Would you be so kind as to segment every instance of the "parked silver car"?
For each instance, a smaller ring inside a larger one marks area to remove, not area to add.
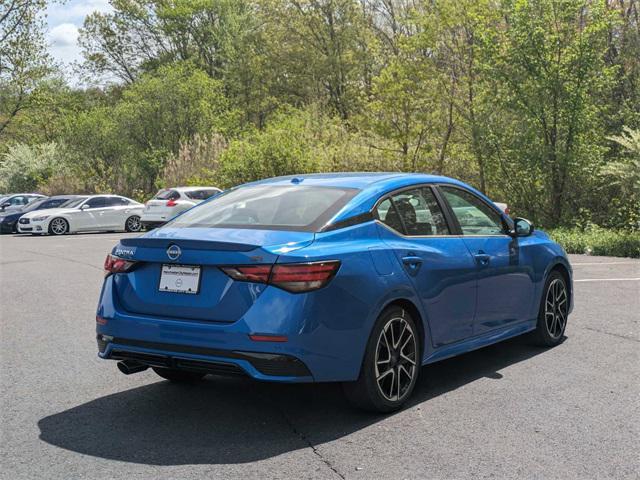
[[[162,225],[176,216],[203,201],[221,192],[219,188],[207,186],[201,187],[179,187],[164,189],[160,190],[153,198],[147,202],[141,217],[142,226],[146,228],[154,228]]]
[[[46,196],[38,194],[32,193],[17,193],[15,194],[6,194],[4,197],[0,198],[0,212],[6,212],[16,210],[21,208],[25,206],[34,200],[42,198],[46,198]]]

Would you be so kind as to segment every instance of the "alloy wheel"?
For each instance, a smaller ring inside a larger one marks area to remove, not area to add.
[[[545,323],[549,334],[553,339],[557,339],[563,334],[568,312],[568,296],[564,282],[560,278],[555,278],[549,285],[546,295],[545,302]]]
[[[126,226],[128,231],[132,232],[136,232],[140,230],[141,226],[141,224],[140,217],[134,216],[127,218]]]
[[[403,317],[394,317],[388,321],[382,330],[378,339],[375,357],[375,376],[377,385],[380,392],[387,400],[395,402],[402,400],[409,391],[417,371],[417,345],[416,336],[411,325]]]
[[[61,235],[66,233],[67,229],[67,224],[65,220],[61,218],[56,218],[51,221],[51,223],[50,227],[52,232],[57,235]]]

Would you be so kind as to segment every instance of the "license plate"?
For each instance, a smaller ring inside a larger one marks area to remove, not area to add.
[[[198,294],[201,269],[199,266],[187,266],[181,265],[163,264],[161,274],[159,287],[159,291],[192,294]]]

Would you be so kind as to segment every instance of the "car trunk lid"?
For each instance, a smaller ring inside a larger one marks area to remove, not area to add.
[[[141,237],[124,239],[113,250],[114,255],[138,262],[133,270],[125,274],[116,274],[114,280],[116,293],[121,306],[129,312],[179,319],[218,322],[234,322],[243,316],[266,287],[264,284],[234,281],[218,268],[224,265],[270,265],[276,262],[279,255],[311,244],[314,239],[314,233],[249,229],[203,228],[189,228],[173,229],[165,227]],[[197,294],[181,293],[160,290],[163,265],[199,267],[199,285]]]

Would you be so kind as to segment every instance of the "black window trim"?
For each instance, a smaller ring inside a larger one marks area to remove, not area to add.
[[[431,183],[418,183],[402,187],[383,194],[377,200],[369,211],[349,217],[338,222],[326,224],[318,233],[328,232],[368,222],[373,220],[398,235],[405,238],[439,238],[478,237],[490,236],[492,237],[509,236],[508,232],[510,225],[505,214],[500,209],[486,201],[473,192],[461,186],[449,183],[435,182]],[[384,200],[389,199],[392,207],[397,210],[392,197],[404,191],[417,189],[430,189],[435,198],[437,203],[443,214],[450,234],[424,235],[407,235],[404,220],[400,217],[404,232],[400,232],[381,221],[377,212],[377,208]],[[468,193],[497,213],[501,219],[505,230],[504,234],[480,235],[464,235],[457,219],[450,205],[441,191],[439,187],[449,187],[458,189]]]

